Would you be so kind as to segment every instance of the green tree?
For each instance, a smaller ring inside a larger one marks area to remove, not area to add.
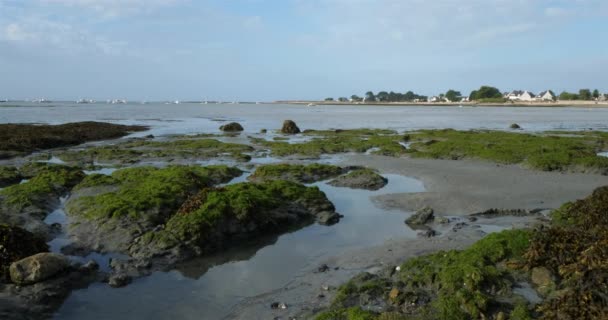
[[[362,98],[356,95],[352,95],[351,98],[351,100],[355,102],[359,102],[362,101]]]
[[[580,89],[579,92],[579,99],[584,100],[591,100],[592,96],[590,89]]]
[[[374,102],[376,101],[376,97],[372,91],[368,91],[365,95],[365,101],[370,102]]]
[[[327,97],[329,98],[326,98],[323,100],[328,101],[333,101],[335,100],[331,97]]]
[[[593,92],[593,98],[598,99],[600,96],[599,90],[597,89],[596,88]]]
[[[462,95],[460,91],[456,91],[451,89],[445,93],[445,97],[450,101],[453,102],[459,101],[462,97]]]
[[[387,102],[389,99],[389,93],[385,91],[381,91],[376,95],[376,99],[381,102]]]
[[[578,100],[579,98],[580,97],[576,94],[574,93],[570,93],[565,91],[561,93],[560,92],[559,99],[560,100],[566,101],[571,100]]]
[[[503,97],[503,96],[500,90],[494,87],[488,86],[482,86],[477,90],[472,92],[470,96],[471,100],[490,99],[499,99]]]
[[[340,97],[338,100],[341,102],[347,102],[348,100],[348,98],[344,97]]]

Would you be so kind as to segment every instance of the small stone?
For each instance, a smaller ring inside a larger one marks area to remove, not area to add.
[[[281,129],[281,133],[286,134],[296,134],[301,132],[299,128],[294,121],[290,120],[285,120]]]
[[[395,269],[397,272],[401,271],[401,267],[400,266],[396,266]]]
[[[226,132],[239,132],[244,130],[242,126],[238,123],[236,122],[232,122],[225,125],[220,126],[219,130]]]
[[[261,129],[260,132],[261,133],[263,134],[267,133],[267,129]]]
[[[531,280],[533,284],[537,287],[537,291],[542,295],[545,296],[553,290],[555,289],[555,284],[552,273],[547,268],[543,267],[537,267],[532,269],[531,274]]]
[[[437,217],[435,218],[435,222],[436,222],[440,224],[447,224],[449,223],[449,219],[446,217]]]
[[[501,312],[498,313],[495,317],[496,320],[505,320],[507,319],[505,313],[501,311]]]
[[[510,128],[513,129],[521,129],[521,127],[516,123],[514,123],[510,125]]]
[[[324,265],[319,266],[317,270],[317,273],[324,273],[329,271],[330,270],[329,266],[326,265],[326,264],[322,264]]]
[[[96,261],[92,260],[91,260],[82,266],[83,269],[88,270],[97,270],[99,269],[99,265]]]
[[[393,287],[390,292],[389,294],[389,298],[392,300],[395,300],[398,296],[400,292],[399,289]]]
[[[423,231],[417,233],[419,234],[416,234],[420,237],[428,238],[435,237],[437,234],[438,233],[434,230],[430,228],[427,229]]]
[[[109,279],[109,285],[114,288],[118,288],[126,286],[131,283],[132,279],[131,277],[125,274],[118,274],[116,275],[112,275]]]
[[[274,301],[271,305],[271,309],[275,309],[273,310],[280,309],[287,309],[288,307],[285,303],[275,302]]]
[[[434,211],[432,208],[428,207],[424,207],[418,210],[417,210],[415,214],[405,220],[405,223],[409,225],[423,225],[434,218]]]
[[[317,214],[317,220],[319,224],[328,226],[331,225],[338,223],[341,217],[338,213],[334,212],[324,211]]]

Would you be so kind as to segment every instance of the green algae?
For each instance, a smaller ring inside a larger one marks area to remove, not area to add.
[[[600,134],[572,135],[568,136],[549,134],[529,134],[492,131],[459,131],[448,129],[446,130],[424,130],[408,134],[411,140],[410,153],[413,157],[456,160],[466,158],[474,158],[506,164],[521,164],[531,168],[546,171],[560,171],[573,170],[577,171],[596,170],[602,173],[608,173],[608,158],[597,156],[598,152],[602,151],[602,145],[606,143],[606,135]]]
[[[149,219],[154,223],[163,221],[165,214],[174,212],[192,194],[203,188],[219,183],[224,183],[242,174],[239,169],[223,166],[210,166],[206,167],[190,166],[170,166],[162,169],[151,167],[139,167],[124,169],[116,171],[108,178],[97,175],[88,176],[76,189],[81,189],[89,187],[97,187],[105,185],[116,187],[116,190],[92,196],[81,197],[68,204],[68,212],[86,217],[90,219],[102,219],[128,217]]]
[[[22,178],[21,174],[17,168],[9,166],[0,166],[0,188],[2,188],[18,183],[22,180]]]
[[[76,161],[99,162],[136,162],[148,158],[210,158],[224,156],[231,157],[239,161],[247,162],[251,157],[243,153],[254,151],[252,147],[247,145],[232,143],[227,143],[212,139],[177,139],[162,141],[154,141],[138,139],[136,140],[110,146],[103,146],[84,149],[67,151],[56,154],[61,160],[72,162]]]
[[[173,215],[167,222],[164,230],[147,234],[144,241],[157,243],[163,248],[168,248],[181,243],[187,242],[200,247],[207,247],[214,237],[230,237],[230,235],[253,233],[264,231],[273,231],[282,230],[299,221],[293,221],[294,217],[284,213],[295,206],[299,206],[294,213],[298,215],[302,214],[302,209],[320,208],[333,210],[333,206],[317,187],[309,187],[289,181],[276,180],[258,183],[241,183],[219,188],[210,188],[204,189],[184,203],[177,214]],[[226,228],[219,226],[227,223],[232,225],[240,231],[221,231]],[[313,215],[308,215],[309,221]]]
[[[48,252],[48,247],[44,240],[44,239],[38,237],[28,231],[18,227],[0,224],[0,282],[7,282],[9,273],[8,269],[11,263],[41,252]]]
[[[363,153],[371,149],[376,148],[372,153],[377,155],[398,156],[405,154],[407,149],[398,143],[404,138],[398,135],[373,135],[367,136],[335,134],[321,137],[313,138],[309,141],[298,143],[292,143],[276,141],[267,141],[263,139],[251,139],[253,143],[258,144],[271,150],[272,155],[277,156],[304,155],[302,156],[318,157],[323,154],[335,154],[352,152]]]
[[[510,289],[513,284],[510,278],[510,270],[500,264],[505,261],[519,261],[523,263],[522,256],[529,246],[530,230],[510,230],[488,235],[466,250],[459,251],[455,250],[443,251],[409,260],[400,266],[400,270],[395,279],[366,274],[358,276],[339,288],[329,313],[342,314],[350,308],[356,307],[363,303],[357,296],[366,296],[389,301],[399,307],[402,303],[404,309],[411,304],[415,306],[408,314],[408,319],[475,319],[489,316],[501,309],[512,310],[516,307],[505,305],[503,301],[510,299],[513,295]],[[400,315],[375,313],[371,319],[399,319]],[[389,298],[388,291],[392,288],[399,288],[397,297]],[[347,316],[337,319],[349,319]]]
[[[343,173],[343,169],[337,166],[321,164],[315,164],[306,165],[286,164],[272,164],[259,166],[253,174],[249,178],[250,180],[255,181],[278,180],[286,180],[304,183],[312,183],[318,181],[325,180],[339,175]]]
[[[67,192],[84,178],[84,173],[80,170],[76,168],[58,165],[47,165],[43,166],[36,166],[38,170],[35,176],[25,183],[10,186],[4,189],[0,190],[0,196],[3,200],[4,205],[12,209],[9,211],[20,211],[30,206],[39,206],[44,199],[50,195],[54,195],[58,197]]]

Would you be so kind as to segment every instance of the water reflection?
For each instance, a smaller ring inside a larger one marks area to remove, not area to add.
[[[167,273],[159,272],[136,281],[126,288],[112,289],[102,284],[92,286],[87,289],[74,292],[56,315],[56,319],[122,319],[145,318],[218,319],[228,314],[231,308],[243,299],[281,288],[300,275],[311,270],[324,259],[348,249],[375,245],[395,237],[415,237],[415,233],[403,223],[406,213],[377,208],[370,200],[371,196],[387,193],[424,191],[422,183],[416,180],[396,175],[386,175],[390,182],[385,188],[374,192],[333,187],[323,183],[316,183],[345,217],[339,224],[330,227],[314,224],[293,232],[248,243],[245,248],[234,249],[215,256],[199,259],[180,266],[175,270]]]

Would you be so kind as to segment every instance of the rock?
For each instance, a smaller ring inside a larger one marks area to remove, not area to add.
[[[424,207],[416,211],[416,213],[407,219],[405,221],[406,224],[411,225],[423,225],[425,224],[434,218],[434,212],[432,208],[428,207]]]
[[[329,182],[328,184],[333,186],[340,187],[346,187],[354,189],[377,190],[381,189],[388,183],[388,179],[385,178],[372,170],[366,169],[359,169],[351,172],[345,175],[343,175]]]
[[[130,276],[120,273],[122,274],[117,274],[110,277],[108,282],[110,286],[114,288],[118,288],[123,287],[131,283],[132,279]]]
[[[507,318],[504,312],[503,313],[502,311],[497,314],[496,313],[495,319],[498,320],[506,320]]]
[[[455,224],[452,229],[453,232],[457,232],[458,230],[462,229],[467,226],[468,226],[468,224],[464,222],[459,222]]]
[[[549,293],[555,289],[555,284],[553,276],[547,268],[543,267],[536,267],[531,270],[531,281],[536,287],[539,294],[546,297]]]
[[[290,120],[285,120],[281,129],[281,133],[286,134],[296,134],[301,132],[299,128],[294,121]]]
[[[70,264],[69,260],[63,255],[51,253],[40,253],[35,255],[25,258],[16,262],[12,263],[9,270],[11,279],[15,284],[24,285],[33,284],[48,279],[69,268]]]
[[[327,272],[331,269],[325,264],[324,264],[322,265],[321,266],[317,268],[317,273],[322,273]]]
[[[435,222],[441,224],[448,224],[449,222],[449,218],[445,217],[435,217]]]
[[[389,293],[389,297],[391,300],[395,300],[399,296],[400,290],[394,287],[393,287]]]
[[[324,211],[317,214],[317,222],[322,225],[328,225],[326,226],[332,225],[338,223],[341,217],[341,215],[335,212],[325,211]]]
[[[430,228],[427,229],[418,233],[417,235],[420,237],[430,238],[436,236],[437,234],[438,233],[434,230]]]
[[[513,129],[521,129],[521,128],[518,124],[514,123],[510,125],[510,128]]]
[[[97,270],[99,269],[99,265],[96,261],[92,260],[89,261],[81,267],[81,269],[85,270],[94,271],[92,270]]]
[[[45,240],[22,228],[0,224],[0,282],[5,280],[8,281],[9,275],[9,267],[14,262],[41,252],[45,252],[49,250]]]
[[[261,128],[260,133],[263,134],[267,133],[267,129],[262,129]]]
[[[220,126],[219,130],[226,132],[239,132],[244,130],[242,126],[238,123],[236,122],[233,122]]]
[[[287,305],[284,303],[277,302],[273,302],[271,305],[271,309],[287,309]]]

